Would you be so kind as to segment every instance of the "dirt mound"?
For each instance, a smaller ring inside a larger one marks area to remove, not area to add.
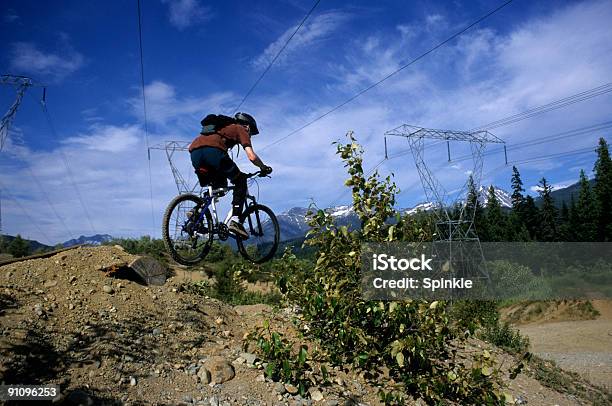
[[[500,310],[502,321],[506,321],[512,324],[519,325],[531,323],[537,323],[567,321],[578,320],[591,320],[598,317],[599,313],[590,301],[578,300],[563,300],[561,301],[537,301],[516,303]]]
[[[146,404],[258,405],[284,403],[297,404],[301,398],[287,393],[287,388],[264,379],[261,363],[254,354],[242,352],[242,340],[245,333],[262,324],[264,319],[270,319],[272,326],[281,324],[285,330],[293,328],[287,312],[275,312],[263,305],[230,307],[216,300],[190,294],[181,289],[185,275],[173,275],[164,286],[146,286],[137,278],[121,272],[125,265],[137,258],[125,252],[119,247],[82,247],[57,254],[49,258],[28,260],[0,267],[0,381],[5,383],[60,384],[65,403],[106,404],[135,403]],[[343,384],[325,390],[325,401],[353,397],[372,403],[376,390],[368,391],[357,381],[339,372]],[[225,373],[232,368],[234,376],[222,382],[214,382],[219,370]]]
[[[233,307],[218,301],[193,294],[183,289],[183,282],[191,277],[185,270],[174,272],[163,286],[147,286],[132,273],[127,273],[125,266],[137,258],[116,247],[83,247],[59,253],[48,258],[28,260],[0,267],[0,384],[59,384],[62,392],[61,404],[150,404],[167,405],[190,404],[222,406],[229,405],[298,405],[379,404],[375,388],[367,385],[359,375],[343,368],[330,370],[330,384],[314,388],[305,399],[293,392],[296,388],[266,379],[263,374],[264,364],[254,352],[244,352],[243,336],[268,319],[273,329],[294,337],[300,335],[291,321],[295,313],[288,309],[274,311],[266,305],[239,306]],[[533,404],[576,404],[573,400],[564,395],[543,387],[533,379],[523,375],[511,383],[510,393]]]

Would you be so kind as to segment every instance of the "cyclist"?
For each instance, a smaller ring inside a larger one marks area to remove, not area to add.
[[[243,147],[249,160],[256,166],[260,168],[261,176],[266,176],[272,172],[272,168],[264,164],[254,151],[251,142],[251,137],[259,133],[255,119],[247,113],[239,112],[235,114],[235,124],[229,124],[209,134],[200,134],[194,139],[189,148],[192,164],[197,172],[202,168],[211,179],[221,179],[226,183],[228,178],[235,187],[233,192],[232,207],[232,217],[229,227],[230,232],[244,239],[249,237],[248,233],[239,222],[234,220],[241,215],[246,198],[247,188],[247,177],[238,167],[228,154],[228,150],[238,144]]]

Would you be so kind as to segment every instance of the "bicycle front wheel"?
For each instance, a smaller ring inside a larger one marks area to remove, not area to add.
[[[279,244],[280,236],[280,231],[278,221],[275,215],[271,209],[262,205],[256,204],[248,207],[240,218],[241,223],[249,235],[249,239],[237,239],[237,244],[239,251],[244,258],[254,263],[262,263],[271,259],[276,252]]]
[[[178,196],[171,201],[166,210],[163,219],[162,234],[165,245],[172,258],[181,265],[194,265],[203,259],[209,251],[213,241],[213,226],[211,214],[208,209],[201,215],[202,200],[198,196],[191,194],[184,194]]]

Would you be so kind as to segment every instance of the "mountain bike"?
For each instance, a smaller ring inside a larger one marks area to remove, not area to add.
[[[234,186],[224,186],[215,188],[211,185],[204,186],[198,195],[191,193],[177,195],[171,202],[166,209],[163,220],[162,233],[165,245],[172,258],[177,262],[184,265],[193,265],[204,259],[210,250],[216,236],[221,242],[233,237],[241,255],[247,260],[258,264],[270,260],[275,254],[279,244],[280,234],[278,221],[272,210],[264,205],[258,204],[255,197],[248,192],[243,213],[238,220],[249,234],[248,238],[244,239],[231,233],[228,226],[232,216],[232,210],[231,206],[223,222],[219,221],[217,204],[221,198],[234,188]],[[261,174],[261,170],[246,175],[249,179]]]

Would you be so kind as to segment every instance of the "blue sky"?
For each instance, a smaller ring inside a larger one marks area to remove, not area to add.
[[[259,182],[259,199],[279,212],[295,206],[307,206],[312,197],[319,206],[350,203],[342,185],[346,175],[331,143],[352,129],[366,150],[364,167],[370,168],[383,158],[383,132],[404,123],[433,128],[467,130],[612,81],[612,1],[533,1],[517,0],[481,24],[333,114],[268,149],[263,147],[325,112],[443,40],[500,3],[487,1],[322,1],[242,108],[256,117],[262,133],[252,140],[264,161],[274,167],[274,177]],[[47,105],[58,134],[51,132],[40,106],[41,88],[29,89],[14,122],[7,144],[0,154],[3,232],[18,234],[54,244],[82,234],[107,233],[116,236],[160,235],[161,216],[176,189],[163,151],[151,151],[154,217],[152,221],[141,96],[136,1],[82,2],[4,1],[0,11],[2,43],[0,73],[27,75],[47,85]],[[314,3],[306,0],[264,1],[142,0],[144,65],[151,146],[166,140],[191,140],[199,130],[199,119],[208,112],[230,113]],[[608,121],[612,110],[612,92],[491,131],[510,145]],[[591,174],[594,153],[532,162],[519,166],[527,190],[532,190],[542,176],[558,186],[574,183],[581,167]],[[378,169],[384,174],[392,173],[402,192],[398,197],[399,207],[411,207],[425,199],[410,154],[383,163]],[[595,146],[598,136],[610,139],[608,130],[511,151],[511,161]],[[463,182],[470,168],[468,160],[446,164],[446,148],[429,148],[426,156],[449,191]],[[503,167],[503,156],[496,154],[485,158],[483,183],[509,188],[510,167]],[[0,106],[5,112],[15,98],[14,88],[0,87]],[[194,182],[186,152],[176,160],[185,177]],[[390,154],[407,149],[405,140],[389,139]],[[252,169],[242,152],[237,161],[246,172]],[[464,155],[464,147],[451,145],[453,154]]]

